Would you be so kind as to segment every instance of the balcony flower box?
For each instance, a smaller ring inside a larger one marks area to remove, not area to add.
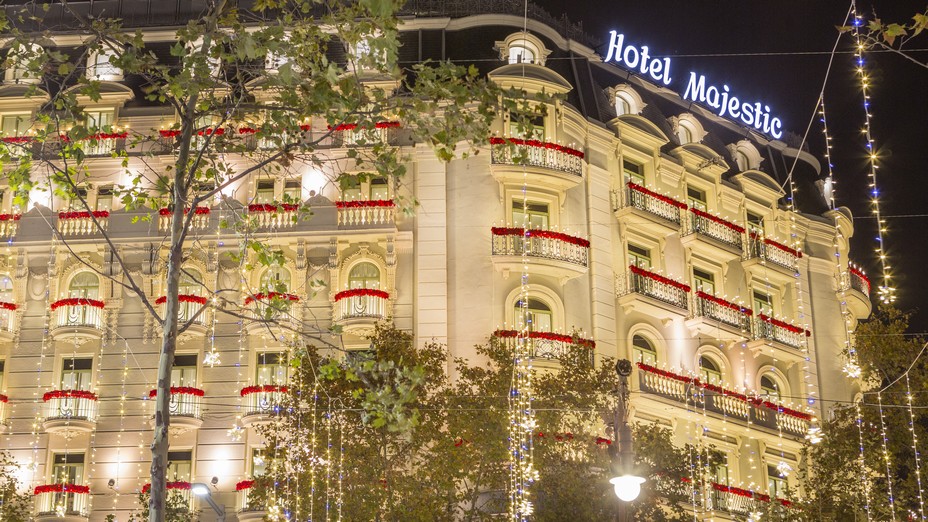
[[[523,165],[542,168],[564,173],[579,178],[582,174],[584,153],[579,150],[559,144],[530,139],[491,137],[489,141],[492,147],[491,160],[493,164],[504,165]]]

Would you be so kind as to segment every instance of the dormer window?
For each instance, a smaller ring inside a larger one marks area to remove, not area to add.
[[[124,78],[122,69],[112,64],[112,60],[116,58],[116,52],[111,49],[103,49],[90,53],[87,65],[87,77],[92,80],[111,81],[120,81]]]
[[[632,113],[631,112],[631,106],[628,100],[621,95],[617,95],[615,99],[616,115],[620,116]]]
[[[627,115],[639,115],[646,105],[634,88],[627,84],[621,84],[615,87],[607,89],[606,94],[614,99],[616,117]]]
[[[692,143],[699,143],[704,139],[707,133],[697,119],[691,113],[684,113],[677,117],[672,117],[671,121],[675,134],[678,139],[680,145],[684,145]]]
[[[747,140],[742,140],[736,143],[728,145],[727,147],[735,162],[738,172],[742,172],[759,168],[760,164],[763,159],[754,144]]]
[[[547,57],[551,51],[547,50],[543,42],[538,37],[526,32],[519,32],[508,36],[505,40],[496,42],[496,47],[500,53],[500,59],[509,64],[531,64],[544,66]]]
[[[25,83],[33,84],[39,82],[40,76],[29,70],[28,65],[29,62],[37,59],[43,52],[42,47],[34,43],[20,44],[15,47],[11,48],[8,55],[10,66],[5,73],[5,82],[22,84]]]
[[[536,58],[537,54],[535,49],[528,45],[520,43],[514,45],[509,48],[509,64],[522,63],[536,63]]]
[[[682,145],[688,144],[693,142],[693,135],[692,130],[684,124],[679,125],[676,133],[680,143]]]

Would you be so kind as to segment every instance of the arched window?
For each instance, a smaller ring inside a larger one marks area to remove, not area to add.
[[[264,273],[261,278],[260,284],[262,289],[271,292],[288,292],[290,289],[291,278],[289,270],[283,267],[278,266],[274,266],[268,268]]]
[[[735,153],[735,158],[738,170],[742,172],[748,170],[750,167],[750,161],[747,155],[743,152],[739,150]]]
[[[700,379],[705,383],[720,385],[722,382],[722,374],[720,365],[709,357],[705,356],[700,356],[699,362],[700,370]]]
[[[203,281],[203,277],[199,270],[185,267],[180,275],[179,284],[179,294],[184,295],[191,295],[202,296],[204,292]]]
[[[525,63],[534,64],[536,61],[537,52],[531,45],[524,41],[517,42],[509,47],[509,64]]]
[[[87,76],[92,79],[110,81],[121,81],[123,78],[123,71],[118,67],[111,63],[111,59],[116,57],[115,51],[109,49],[92,52],[88,58],[87,71]]]
[[[530,298],[526,300],[525,315],[526,326],[532,331],[545,332],[550,332],[553,324],[553,314],[550,306],[540,300]],[[522,301],[518,300],[515,304],[514,316],[516,320],[517,325],[521,326],[521,321],[523,310]]]
[[[13,303],[13,286],[12,279],[8,275],[2,274],[4,275],[0,275],[0,302],[9,303]]]
[[[763,397],[772,402],[779,402],[780,398],[780,386],[777,378],[769,373],[762,376],[760,380],[761,391]]]
[[[615,102],[616,116],[620,116],[628,114],[631,114],[631,105],[629,101],[624,97],[620,95],[616,95]]]
[[[357,289],[361,288],[372,289],[380,289],[380,271],[375,264],[368,262],[361,262],[350,269],[348,280],[350,289]]]
[[[84,271],[79,273],[72,278],[68,290],[68,297],[73,298],[98,299],[99,295],[99,277],[93,273]]]
[[[38,59],[43,52],[42,47],[34,43],[21,43],[9,50],[10,68],[6,70],[6,74],[5,79],[7,83],[38,83],[40,79],[36,74],[28,69],[29,62]]]
[[[677,136],[681,145],[689,144],[693,142],[693,138],[692,131],[686,126],[680,123],[677,130]]]
[[[634,335],[632,341],[634,362],[639,362],[650,365],[654,365],[657,361],[657,353],[651,342],[646,338],[640,335]]]

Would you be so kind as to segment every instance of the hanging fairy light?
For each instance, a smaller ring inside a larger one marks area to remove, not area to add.
[[[919,504],[918,511],[920,520],[925,520],[924,499],[921,474],[920,454],[918,446],[918,440],[916,430],[916,421],[913,406],[913,400],[908,371],[905,373],[906,391],[906,400],[909,417],[909,427],[912,437],[914,455],[915,471]]]
[[[891,518],[894,522],[896,520],[895,507],[895,501],[893,491],[893,483],[891,469],[891,455],[888,448],[888,435],[886,427],[885,417],[882,402],[881,391],[877,391],[877,397],[880,421],[882,453],[886,471],[886,477],[888,500]]]

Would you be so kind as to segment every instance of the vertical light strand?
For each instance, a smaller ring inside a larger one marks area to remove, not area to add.
[[[834,167],[831,153],[832,149],[831,138],[827,125],[827,120],[823,95],[819,101],[819,113],[825,141],[825,156],[828,174],[825,181],[825,196],[830,208],[834,209],[836,205],[836,184],[833,171]]]
[[[871,199],[871,211],[877,223],[876,232],[877,246],[875,250],[881,269],[881,284],[879,288],[879,298],[882,303],[889,304],[895,301],[895,290],[891,278],[891,267],[888,263],[884,241],[887,230],[885,221],[882,217],[879,200],[880,193],[877,182],[878,157],[872,133],[872,116],[869,91],[870,83],[864,58],[865,45],[860,34],[860,28],[863,24],[863,18],[858,14],[856,2],[852,2],[853,15],[852,30],[855,40],[855,68],[861,84],[865,122],[863,131],[866,141],[865,147],[867,152],[869,169],[868,174]]]
[[[912,434],[912,438],[914,457],[916,482],[918,489],[919,513],[919,518],[925,521],[925,515],[923,493],[920,467],[920,453],[918,447],[918,438],[917,438],[915,417],[913,407],[913,400],[908,371],[905,372],[906,389],[906,399],[909,416],[909,428]]]
[[[891,472],[891,459],[888,447],[888,438],[882,402],[881,391],[877,391],[877,395],[881,432],[881,442],[883,457],[886,473],[888,499],[891,517],[891,520],[896,521],[895,506],[895,501],[893,491],[893,484]]]
[[[42,377],[45,360],[47,356],[50,335],[52,294],[51,289],[52,279],[56,272],[57,254],[57,241],[53,236],[51,244],[45,277],[46,281],[43,335],[39,358],[36,369],[36,386],[33,393],[35,406],[32,427],[32,448],[33,456],[31,466],[33,483],[38,483],[37,473],[40,466],[39,462],[40,440],[41,436],[40,429],[42,422],[42,412],[44,408],[44,398],[41,394],[43,390]]]
[[[859,458],[861,474],[861,478],[863,485],[863,491],[865,503],[865,510],[868,521],[872,520],[871,509],[871,484],[869,474],[866,466],[865,451],[863,433],[863,420],[861,408],[861,400],[856,400],[854,404],[855,408],[856,419],[855,423],[857,426],[859,442]]]

